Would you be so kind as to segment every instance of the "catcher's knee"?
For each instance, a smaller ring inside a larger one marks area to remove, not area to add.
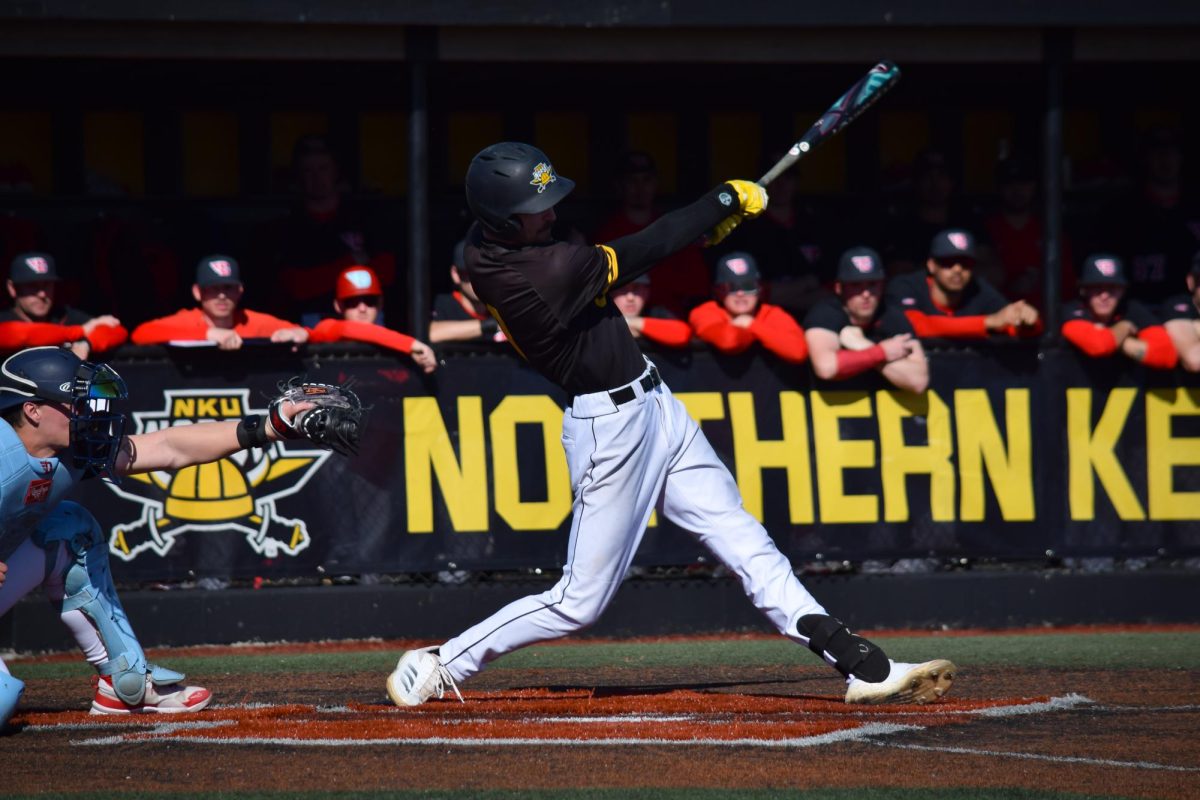
[[[149,665],[118,598],[110,570],[106,543],[98,522],[87,510],[75,503],[63,502],[40,522],[33,537],[35,543],[48,552],[48,567],[54,562],[59,543],[65,544],[70,557],[61,577],[63,588],[61,613],[76,611],[83,613],[95,627],[109,659],[98,666],[99,673],[111,677],[114,690],[119,698],[132,705],[140,703],[145,693],[146,676],[157,668]],[[162,670],[155,682],[170,682],[178,673]]]
[[[802,615],[797,624],[798,633],[807,638],[809,649],[823,658],[832,658],[834,667],[845,676],[853,676],[868,682],[875,683],[885,680],[890,672],[890,662],[883,650],[865,638],[851,633],[841,621],[824,614]]]
[[[0,670],[0,729],[5,725],[14,712],[24,689],[24,682],[9,674]]]

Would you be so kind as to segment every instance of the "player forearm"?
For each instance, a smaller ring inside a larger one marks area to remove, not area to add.
[[[1173,319],[1168,321],[1163,325],[1170,337],[1173,345],[1178,354],[1179,363],[1182,368],[1191,372],[1200,372],[1200,323],[1189,319]]]
[[[988,335],[984,316],[950,317],[946,316],[928,315],[918,311],[905,311],[906,315],[919,337],[926,338],[983,339]]]
[[[435,321],[430,324],[429,340],[433,343],[452,341],[471,341],[483,338],[483,321],[479,320],[469,319],[467,320],[457,320]]]
[[[738,195],[726,184],[721,184],[691,204],[663,216],[641,231],[606,243],[616,253],[619,272],[613,286],[620,286],[643,274],[662,259],[695,242],[707,231],[736,210],[736,198],[733,206],[723,204],[719,198],[722,194],[734,198]]]
[[[164,428],[151,433],[127,436],[125,448],[128,459],[118,461],[118,471],[125,474],[162,470],[173,470],[196,464],[211,462],[227,456],[242,449],[237,433],[238,424],[235,420]]]
[[[927,359],[922,350],[915,350],[906,357],[883,365],[880,370],[883,377],[898,388],[916,393],[924,392],[928,388],[929,380],[929,372]]]
[[[1061,330],[1064,338],[1073,345],[1087,355],[1094,358],[1110,356],[1117,350],[1117,340],[1113,333],[1108,329],[1083,320],[1076,319],[1064,323]]]

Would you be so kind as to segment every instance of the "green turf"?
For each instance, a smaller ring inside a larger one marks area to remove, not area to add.
[[[906,661],[919,661],[937,657],[954,660],[960,667],[1003,665],[1030,667],[1116,669],[1142,668],[1200,670],[1200,632],[1124,632],[1120,633],[1054,633],[932,637],[890,637],[879,640],[891,657]],[[592,643],[580,639],[567,644],[531,647],[506,656],[493,664],[495,669],[558,668],[635,668],[697,664],[733,666],[758,666],[795,663],[815,666],[816,658],[799,646],[783,639],[618,642]],[[393,668],[398,654],[384,651],[338,652],[274,655],[208,655],[161,658],[165,665],[198,676],[236,673],[309,672],[339,673],[365,671],[387,673]],[[25,679],[66,677],[91,674],[82,660],[56,663],[10,662],[14,673]]]
[[[458,790],[378,792],[246,793],[207,793],[165,794],[92,792],[77,794],[45,794],[12,796],[11,800],[103,800],[113,797],[122,800],[212,800],[234,797],[244,800],[316,800],[323,797],[332,800],[377,800],[382,797],[400,800],[539,800],[561,800],[568,798],[587,800],[861,800],[865,797],[875,800],[1131,800],[1123,796],[1107,795],[1103,796],[1014,789],[917,789],[871,788],[868,795],[862,789],[762,790],[699,789],[603,789],[492,791],[472,791],[468,793]]]

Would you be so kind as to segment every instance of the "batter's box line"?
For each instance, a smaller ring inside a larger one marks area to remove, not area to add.
[[[1176,772],[1200,772],[1200,767],[1189,767],[1142,761],[1129,761],[1071,756],[1057,756],[1053,755],[944,746],[910,744],[891,741],[868,741],[867,743],[881,747],[980,756],[985,756],[1044,761],[1063,764],[1078,764],[1130,768]]]
[[[172,736],[168,739],[112,737],[71,742],[78,745],[128,744],[146,742],[291,746],[306,747],[431,746],[493,747],[498,746],[538,746],[592,747],[611,746],[686,746],[786,748],[803,748],[849,741],[866,740],[870,737],[924,729],[919,726],[902,725],[887,723],[871,723],[856,728],[808,737],[789,739],[658,739],[636,738],[576,739],[516,738],[458,738],[450,737],[355,739],[302,739],[279,737],[236,737],[216,739],[196,736]]]

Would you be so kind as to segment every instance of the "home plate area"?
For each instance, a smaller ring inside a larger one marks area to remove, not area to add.
[[[309,705],[245,705],[214,707],[195,715],[140,715],[102,718],[82,712],[28,712],[16,718],[23,735],[70,731],[72,744],[80,746],[121,745],[144,742],[341,747],[366,745],[465,746],[605,746],[629,744],[798,748],[890,735],[942,725],[966,724],[977,718],[1053,712],[1092,702],[1078,695],[1055,698],[944,701],[928,706],[849,706],[838,700],[809,697],[715,694],[684,690],[600,695],[585,689],[526,689],[464,695],[466,703],[442,699],[411,710],[382,705],[313,706]]]

